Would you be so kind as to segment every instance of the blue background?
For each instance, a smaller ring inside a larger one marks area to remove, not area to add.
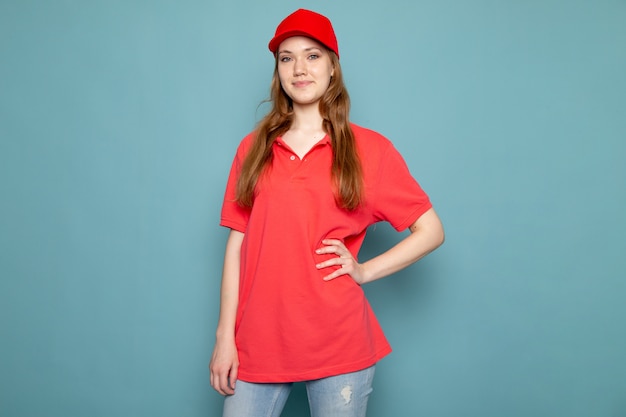
[[[218,226],[221,200],[230,163],[238,142],[263,115],[274,60],[265,47],[280,19],[302,6],[330,15],[339,39],[343,69],[353,101],[352,121],[380,131],[393,141],[433,201],[446,226],[447,242],[436,253],[393,277],[365,287],[395,352],[379,364],[369,416],[626,417],[626,220],[626,2],[622,0],[318,1],[72,1],[0,0],[0,416],[219,416],[222,398],[209,387],[208,369],[218,311],[218,293],[226,231]],[[360,256],[363,260],[388,248],[402,237],[385,224],[374,227]],[[307,407],[302,386],[297,386],[283,415],[300,416]]]

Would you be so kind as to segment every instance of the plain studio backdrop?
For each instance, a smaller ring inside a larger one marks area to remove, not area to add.
[[[404,156],[412,172],[430,196],[446,227],[447,241],[437,252],[399,274],[364,287],[395,351],[378,365],[369,416],[555,417],[626,417],[626,1],[618,0],[285,1],[0,0],[0,415],[4,417],[213,417],[221,414],[221,397],[210,388],[208,368],[217,320],[223,250],[227,231],[217,225],[228,170],[238,142],[264,114],[274,62],[266,46],[280,20],[301,6],[329,15],[337,30],[344,74],[353,101],[352,120],[387,135]],[[390,247],[402,237],[384,223],[371,228],[360,256],[364,260]],[[284,416],[304,416],[308,407],[302,385],[296,386]]]

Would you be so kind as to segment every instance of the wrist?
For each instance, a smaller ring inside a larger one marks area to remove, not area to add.
[[[363,285],[368,283],[374,280],[373,275],[371,268],[369,268],[368,262],[364,262],[366,263],[361,264],[360,268],[361,272],[360,275],[361,279],[360,280],[359,285]]]
[[[217,330],[215,335],[217,340],[234,339],[234,328],[227,327],[225,328],[218,326]]]

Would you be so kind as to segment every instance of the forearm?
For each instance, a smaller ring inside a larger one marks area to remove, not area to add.
[[[410,228],[411,234],[387,251],[361,264],[363,280],[362,284],[382,278],[399,271],[414,263],[434,250],[442,244],[444,240],[444,234],[443,227],[439,218],[434,210],[430,209],[419,218]]]
[[[244,234],[235,230],[231,230],[227,241],[224,259],[224,263],[220,296],[220,312],[216,335],[217,338],[230,337],[234,337],[235,322],[238,303],[239,291],[240,253]]]

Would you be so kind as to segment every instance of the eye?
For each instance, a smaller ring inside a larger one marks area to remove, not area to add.
[[[317,54],[311,54],[307,57],[311,60],[314,60],[319,58],[319,55]]]
[[[291,57],[287,56],[283,56],[279,58],[279,61],[282,62],[289,62],[291,59]]]

